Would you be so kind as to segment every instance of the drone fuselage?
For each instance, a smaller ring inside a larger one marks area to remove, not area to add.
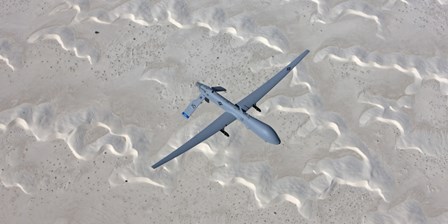
[[[196,85],[199,89],[202,96],[215,104],[225,111],[231,114],[238,120],[241,122],[250,130],[265,141],[272,144],[279,144],[281,143],[280,139],[274,129],[267,124],[255,118],[248,114],[241,108],[237,105],[231,102],[210,87],[201,83],[197,82]]]

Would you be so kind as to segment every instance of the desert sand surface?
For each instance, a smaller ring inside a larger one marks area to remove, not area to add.
[[[395,223],[448,223],[448,57],[448,0],[281,0],[277,1],[91,0],[1,0],[0,5],[0,190],[1,198],[0,223],[47,223],[51,224],[102,223],[344,223],[390,224]],[[211,86],[223,86],[228,90],[223,96],[236,103],[275,74],[305,49],[312,51],[291,73],[258,103],[261,113],[251,109],[250,114],[272,126],[283,141],[280,145],[267,144],[237,121],[227,127],[230,139],[219,133],[159,169],[153,170],[150,166],[192,137],[223,112],[215,105],[203,103],[188,121],[180,113],[199,93],[194,84],[197,80]]]

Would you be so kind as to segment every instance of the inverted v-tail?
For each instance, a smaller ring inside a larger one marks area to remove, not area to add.
[[[200,93],[199,97],[191,102],[182,113],[183,116],[187,119],[191,118],[190,117],[193,113],[199,106],[204,100],[206,98],[201,94]]]

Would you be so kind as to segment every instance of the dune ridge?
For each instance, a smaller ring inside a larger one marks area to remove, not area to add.
[[[12,40],[7,38],[1,38],[0,36],[0,60],[3,60],[6,64],[9,67],[14,71],[22,66],[23,62],[22,56],[23,52],[22,53],[22,48]]]
[[[109,112],[92,109],[66,114],[56,114],[55,109],[51,104],[47,103],[37,105],[25,104],[6,110],[0,112],[0,128],[6,130],[8,126],[14,123],[19,124],[25,131],[29,131],[38,141],[52,141],[57,139],[61,139],[65,141],[76,158],[82,160],[90,160],[106,147],[117,156],[123,156],[128,155],[137,156],[136,150],[132,150],[130,141],[133,136],[121,132],[126,128],[128,133],[132,133],[132,127],[124,128],[118,118]],[[101,127],[107,130],[103,135],[91,140],[87,142],[86,132],[97,127]],[[22,187],[23,183],[10,183],[6,186],[19,186],[25,193],[29,193]],[[26,183],[31,185],[34,183]]]
[[[378,211],[369,213],[366,218],[365,223],[372,224],[377,224],[408,223],[431,223],[429,224],[446,223],[448,220],[448,211],[436,216],[432,216],[426,215],[424,211],[422,210],[421,205],[417,200],[412,199],[408,199],[386,211]]]
[[[72,23],[65,26],[58,26],[46,27],[36,30],[28,39],[28,43],[34,43],[39,40],[46,39],[53,39],[57,41],[63,49],[73,51],[77,57],[86,58],[91,64],[97,62],[100,58],[100,53],[96,43],[92,40],[83,38],[76,30],[74,26],[89,20],[101,24],[111,24],[120,19],[126,19],[143,26],[149,26],[167,22],[172,24],[181,29],[190,29],[196,27],[203,27],[208,29],[211,35],[215,35],[221,32],[225,32],[233,35],[244,42],[257,41],[272,49],[281,52],[289,46],[287,40],[278,29],[271,27],[263,27],[256,25],[247,15],[236,15],[228,18],[223,9],[218,6],[207,8],[199,8],[194,11],[190,10],[185,2],[180,0],[161,1],[153,4],[147,1],[141,0],[134,0],[122,2],[105,2],[94,7],[90,0],[84,1],[68,1],[65,6],[57,6],[51,14],[66,13],[71,10],[75,10],[76,14],[72,19]]]
[[[129,141],[129,135],[115,133],[120,131],[124,128],[118,118],[108,112],[92,108],[87,110],[63,115],[56,114],[55,109],[48,103],[38,104],[40,105],[23,104],[13,108],[0,112],[0,127],[5,130],[12,123],[17,123],[25,130],[31,132],[38,141],[50,141],[56,139],[61,139],[67,142],[74,155],[81,160],[87,160],[93,158],[103,146],[110,145],[115,155],[120,156],[128,154],[131,147]],[[101,127],[106,129],[108,133],[95,139],[91,143],[85,144],[87,130],[96,127]]]
[[[414,149],[430,155],[439,154],[443,152],[443,144],[447,141],[442,130],[438,135],[435,142],[431,143],[423,136],[427,136],[424,132],[416,131],[413,127],[417,124],[411,121],[411,116],[403,111],[415,107],[415,95],[422,91],[422,84],[431,81],[435,81],[439,86],[439,91],[441,95],[448,95],[448,61],[441,57],[432,57],[428,58],[412,55],[406,56],[395,53],[387,54],[381,54],[378,52],[369,52],[362,48],[355,46],[356,47],[344,48],[330,47],[320,50],[315,56],[313,60],[318,63],[328,57],[334,60],[347,62],[350,61],[362,66],[383,69],[395,69],[414,78],[414,82],[406,88],[405,93],[398,101],[391,100],[380,96],[373,96],[362,94],[358,97],[360,103],[373,106],[364,112],[359,119],[360,126],[365,126],[370,122],[377,121],[392,125],[399,130],[399,138],[396,143],[398,148]]]
[[[448,95],[448,61],[443,57],[434,56],[429,58],[417,55],[402,55],[398,53],[389,53],[383,54],[379,52],[371,52],[359,46],[353,46],[348,48],[331,47],[327,47],[318,51],[313,59],[315,62],[319,62],[328,57],[340,61],[350,61],[354,62],[360,66],[364,66],[385,69],[395,69],[414,78],[414,83],[407,88],[405,93],[409,95],[415,94],[421,86],[421,82],[425,80],[436,80],[440,85],[440,89],[444,95]]]
[[[39,30],[29,36],[28,40],[27,40],[30,44],[40,40],[51,39],[56,40],[61,46],[65,50],[74,52],[77,57],[82,58],[86,58],[90,64],[97,63],[100,57],[100,53],[91,41],[81,38],[77,37],[73,29],[69,27],[65,26],[59,26],[55,27],[44,28]]]
[[[318,22],[324,24],[333,23],[337,21],[341,18],[347,15],[353,15],[361,17],[366,19],[371,20],[376,24],[377,28],[376,36],[383,38],[384,28],[384,16],[382,12],[378,9],[371,5],[367,3],[353,0],[345,1],[331,7],[329,5],[327,1],[313,0],[317,5],[317,13],[311,18],[313,22]]]

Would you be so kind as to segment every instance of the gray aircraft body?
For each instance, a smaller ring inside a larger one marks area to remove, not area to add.
[[[153,170],[158,167],[175,158],[205,140],[219,131],[228,137],[230,135],[223,129],[228,125],[237,119],[249,129],[266,142],[273,144],[280,144],[280,139],[274,129],[267,124],[257,119],[246,113],[251,108],[253,108],[260,112],[261,111],[255,104],[264,96],[290,72],[310,51],[306,50],[288,65],[273,77],[257,89],[236,104],[235,105],[217,92],[226,91],[223,87],[210,87],[199,82],[195,83],[199,89],[200,93],[199,97],[191,102],[182,114],[187,120],[196,109],[204,100],[207,102],[212,102],[222,108],[225,112],[203,130],[191,139],[174,151],[152,166]]]

